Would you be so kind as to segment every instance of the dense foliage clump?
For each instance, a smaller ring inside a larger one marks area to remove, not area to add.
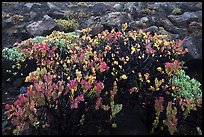
[[[110,127],[118,127],[114,121],[118,114],[123,108],[123,104],[132,100],[125,100],[125,96],[138,96],[138,104],[146,110],[151,112],[148,108],[152,107],[155,114],[151,114],[153,124],[151,134],[160,128],[166,127],[171,135],[175,132],[180,120],[177,115],[184,115],[187,108],[189,112],[195,108],[201,106],[201,98],[200,85],[195,80],[191,80],[183,74],[183,65],[178,59],[188,51],[181,46],[182,40],[171,41],[167,40],[166,35],[162,35],[146,33],[141,30],[126,32],[127,24],[122,24],[122,32],[116,32],[114,29],[110,32],[106,30],[94,37],[91,36],[89,27],[80,31],[80,36],[75,33],[70,33],[54,32],[50,36],[31,39],[18,44],[19,52],[27,60],[36,60],[37,69],[26,76],[25,82],[29,84],[28,89],[26,94],[20,94],[17,100],[11,105],[5,105],[8,112],[8,119],[10,119],[15,127],[14,134],[19,134],[24,130],[28,128],[50,128],[57,129],[59,134],[72,134],[76,133],[83,134],[87,128],[85,125],[92,123],[104,129]],[[189,86],[180,84],[187,78]],[[188,101],[190,95],[196,101]],[[122,97],[122,101],[116,97]],[[185,90],[187,86],[190,90]],[[21,63],[25,60],[16,62]],[[192,90],[195,90],[196,96]],[[177,94],[178,90],[182,92]]]

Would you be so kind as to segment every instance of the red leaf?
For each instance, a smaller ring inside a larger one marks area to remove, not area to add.
[[[102,61],[100,64],[100,72],[103,72],[109,69],[109,68],[106,63],[107,62]]]
[[[73,101],[72,103],[71,101],[71,108],[78,108],[78,102]]]
[[[95,109],[98,110],[100,105],[102,104],[102,99],[103,98],[99,97],[96,102],[96,104]]]
[[[49,84],[52,80],[53,76],[51,75],[44,75],[44,77],[43,77],[45,81]]]
[[[6,110],[9,110],[13,108],[8,104],[6,104],[5,107]]]
[[[96,85],[96,94],[99,95],[100,94],[102,89],[104,88],[104,84],[102,82],[98,82]]]
[[[69,88],[70,89],[75,89],[77,87],[76,78],[75,79],[70,81]]]
[[[81,83],[83,85],[87,82],[84,80],[82,80]]]
[[[168,127],[173,128],[175,125],[172,121],[168,121]]]
[[[19,100],[16,100],[14,103],[15,107],[16,106],[19,104]]]
[[[85,85],[85,89],[87,90],[91,88],[92,87],[90,83],[86,82]]]
[[[82,94],[76,98],[76,100],[77,102],[84,101],[84,95]]]
[[[25,97],[21,94],[17,97],[19,98],[19,102],[22,103],[24,101]]]
[[[52,49],[54,51],[58,48],[55,46],[53,46]]]

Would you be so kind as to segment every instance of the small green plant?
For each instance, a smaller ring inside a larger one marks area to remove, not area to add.
[[[24,55],[20,53],[19,53],[18,49],[14,47],[15,48],[4,48],[2,51],[2,59],[3,61],[7,60],[16,62],[24,60]]]
[[[172,78],[174,84],[179,87],[175,92],[178,96],[188,98],[188,99],[193,98],[198,99],[202,98],[202,90],[200,89],[201,83],[193,78],[192,80],[188,75],[186,75],[184,70],[180,70],[178,74],[173,76],[173,80]]]
[[[145,14],[149,15],[154,13],[155,11],[148,8],[144,8],[146,9],[142,9],[140,12],[143,14]]]
[[[78,1],[77,6],[85,7],[89,7],[91,6],[86,3],[88,2],[79,2]]]
[[[197,131],[199,135],[202,135],[202,129],[201,131],[200,127],[196,127]]]
[[[2,2],[2,5],[12,5],[16,4],[16,2]]]
[[[78,6],[79,5],[70,4],[66,6],[69,8],[74,8]]]
[[[74,31],[78,26],[78,22],[74,19],[68,20],[62,19],[61,19],[54,20],[58,23],[57,24],[63,27],[65,31],[70,32],[70,31]]]
[[[24,17],[25,16],[15,14],[15,15],[12,16],[13,19],[17,21],[23,21]]]
[[[182,10],[179,8],[175,8],[174,10],[173,8],[172,14],[174,15],[178,15],[182,13]]]
[[[78,22],[82,21],[82,20],[88,16],[88,15],[83,12],[74,12],[70,11],[72,12],[65,13],[65,15],[64,15],[67,20],[73,20],[74,19]]]
[[[113,123],[112,126],[112,128],[117,128],[117,124],[115,123]]]
[[[10,16],[10,14],[4,13],[2,13],[2,19],[7,18],[11,17]]]

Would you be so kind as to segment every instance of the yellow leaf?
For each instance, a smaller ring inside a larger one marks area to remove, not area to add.
[[[128,77],[124,74],[120,77],[123,79],[127,79]]]
[[[9,120],[13,115],[14,114],[9,114],[7,118]]]
[[[157,67],[157,69],[160,73],[162,70],[162,68],[161,67]]]
[[[134,47],[131,47],[131,54],[133,54],[136,50]]]
[[[126,61],[129,61],[129,57],[127,55],[126,57]]]
[[[46,51],[43,51],[42,53],[42,57],[45,57],[46,53]]]
[[[133,69],[132,72],[133,73],[135,73]]]
[[[117,65],[118,65],[118,61],[114,61],[114,64]]]
[[[122,69],[122,67],[123,66],[119,65],[119,68]]]
[[[147,90],[150,90],[155,91],[155,88],[153,86],[149,86],[151,87]]]
[[[27,76],[25,80],[25,82],[29,82],[30,80],[30,76]]]

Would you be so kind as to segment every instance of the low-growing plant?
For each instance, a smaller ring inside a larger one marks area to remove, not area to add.
[[[57,19],[54,21],[56,21],[58,25],[62,26],[66,32],[70,32],[75,30],[78,26],[78,22],[74,19],[69,20],[61,19]]]
[[[66,15],[64,15],[67,20],[74,20],[79,23],[83,21],[84,19],[88,17],[88,14],[85,13],[81,11],[79,12],[75,12],[70,11],[70,12],[64,14]]]
[[[70,4],[66,6],[69,8],[75,8],[79,5],[75,4]]]
[[[16,4],[16,2],[2,2],[2,5],[12,5]]]
[[[25,16],[15,14],[15,15],[12,16],[13,19],[17,21],[23,21],[24,17]]]
[[[20,95],[13,105],[5,105],[8,112],[8,119],[11,119],[15,127],[14,133],[19,134],[28,127],[39,128],[56,128],[59,134],[76,134],[74,133],[84,134],[87,128],[85,125],[89,125],[90,123],[103,129],[110,127],[116,128],[117,126],[114,120],[123,108],[123,103],[132,100],[124,100],[126,96],[130,96],[138,95],[138,102],[151,117],[153,125],[150,130],[154,133],[160,128],[166,126],[170,134],[174,134],[181,118],[177,116],[183,116],[183,110],[188,109],[192,109],[201,106],[201,97],[196,98],[199,105],[194,105],[195,102],[182,98],[184,91],[177,95],[177,91],[181,85],[178,80],[174,82],[181,75],[185,78],[184,74],[181,74],[183,66],[178,57],[183,56],[188,51],[181,46],[182,40],[167,40],[164,35],[146,33],[142,30],[126,31],[128,25],[123,23],[121,32],[117,32],[113,29],[110,33],[107,29],[93,38],[90,34],[90,28],[81,30],[81,37],[74,35],[72,40],[67,40],[65,33],[55,33],[45,38],[37,38],[33,40],[25,41],[17,46],[20,50],[19,52],[25,55],[27,59],[35,59],[38,68],[26,77],[25,82],[29,83],[28,90],[25,95]],[[57,41],[63,39],[69,43],[59,44]],[[124,101],[120,102],[117,97],[120,96]],[[191,88],[193,89],[193,84],[189,82]],[[154,108],[152,112],[149,108],[150,107]],[[197,84],[197,89],[201,85]],[[189,93],[185,95],[191,94],[189,90]]]
[[[10,14],[6,13],[2,13],[2,19],[7,18],[11,17],[10,16]]]
[[[24,55],[20,53],[19,52],[17,48],[15,47],[13,48],[4,48],[2,51],[2,61],[9,60],[9,61],[18,62],[19,61],[24,60]]]
[[[178,15],[182,13],[182,10],[180,8],[176,8],[172,10],[172,14],[174,15]]]

